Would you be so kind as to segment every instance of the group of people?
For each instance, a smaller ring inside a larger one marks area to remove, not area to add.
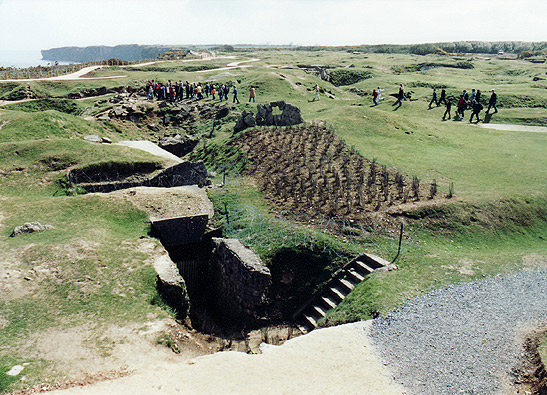
[[[200,100],[211,97],[212,100],[216,100],[217,96],[220,102],[227,101],[231,89],[233,97],[232,103],[240,103],[238,96],[238,91],[236,85],[222,84],[216,85],[212,83],[207,83],[203,84],[200,82],[196,83],[184,82],[180,80],[178,82],[169,80],[166,84],[152,80],[148,80],[145,88],[147,96],[149,100],[163,100],[171,102],[180,101],[184,99]],[[249,102],[255,102],[256,94],[255,86],[251,86],[249,90]]]
[[[456,115],[460,121],[464,118],[464,114],[467,109],[471,109],[472,113],[470,119],[471,123],[475,117],[477,124],[480,120],[479,115],[484,108],[480,101],[481,97],[481,91],[473,89],[472,90],[470,95],[465,89],[460,96],[457,105]],[[433,103],[438,107],[443,103],[446,107],[445,113],[443,115],[443,121],[451,117],[452,100],[446,95],[446,87],[442,85],[441,90],[440,97],[438,97],[436,88],[433,88],[432,98],[429,104],[429,109],[431,109]],[[408,94],[406,94],[403,84],[400,84],[397,96],[397,100],[393,103],[393,106],[397,105],[401,107],[403,99],[405,101],[410,98]],[[495,109],[494,113],[498,112],[497,105],[497,95],[494,89],[492,89],[486,114],[489,114],[491,108]],[[373,90],[372,95],[373,104],[378,106],[378,102],[383,99],[380,93],[385,90],[379,87]]]
[[[460,120],[464,119],[464,114],[467,109],[471,109],[472,113],[469,122],[472,122],[475,117],[477,124],[480,120],[479,115],[484,108],[480,101],[481,97],[481,91],[473,89],[472,90],[470,95],[465,89],[460,95],[457,104],[456,117]],[[452,104],[451,99],[446,96],[446,87],[441,87],[441,94],[439,99],[437,101],[437,93],[435,88],[433,89],[432,98],[429,104],[430,110],[433,103],[438,107],[443,103],[446,107],[445,113],[443,115],[443,121],[451,118],[451,113],[450,115]],[[497,95],[494,89],[492,89],[486,114],[489,114],[491,108],[495,109],[494,113],[498,112],[496,104],[497,104]]]

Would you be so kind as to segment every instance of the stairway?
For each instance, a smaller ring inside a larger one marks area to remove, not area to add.
[[[295,320],[300,330],[304,333],[306,333],[316,328],[318,320],[326,315],[327,311],[334,308],[340,304],[355,287],[358,284],[363,281],[368,274],[377,271],[394,270],[396,266],[383,259],[372,254],[363,254],[352,260],[334,274],[330,281],[325,284],[321,291],[316,294],[314,298],[307,303],[295,316]]]

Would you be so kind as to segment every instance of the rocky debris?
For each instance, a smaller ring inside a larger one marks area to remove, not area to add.
[[[184,318],[187,316],[189,308],[189,299],[185,282],[180,274],[176,265],[170,258],[165,250],[164,254],[155,259],[153,265],[157,275],[157,289],[164,302],[176,311],[179,319]]]
[[[186,135],[184,137],[179,134],[163,139],[158,142],[159,147],[179,157],[181,157],[191,152],[197,145],[199,140],[195,139],[191,136]]]
[[[111,144],[112,142],[112,140],[110,138],[106,137],[100,137],[97,135],[86,135],[85,137],[84,135],[84,140],[91,142],[98,143],[102,143]]]
[[[218,109],[215,118],[217,119],[221,119],[227,116],[228,116],[230,109],[225,105],[221,105]]]
[[[239,132],[249,127],[253,127],[257,125],[262,126],[289,126],[299,124],[304,122],[299,108],[283,101],[277,101],[262,105],[257,105],[257,113],[255,117],[251,112],[243,111],[234,128],[234,132]],[[281,114],[273,114],[273,108],[277,108],[282,111]]]
[[[256,120],[252,112],[243,111],[242,115],[240,117],[237,121],[235,126],[234,127],[234,132],[238,132],[243,130],[247,128],[256,126]]]
[[[254,252],[243,246],[239,240],[235,239],[212,238],[214,249],[211,262],[211,285],[212,299],[221,314],[232,319],[236,317],[245,320],[257,319],[260,306],[264,304],[266,291],[271,283],[271,274],[268,268]]]
[[[51,225],[43,225],[38,222],[33,222],[29,223],[26,223],[23,225],[15,227],[15,228],[10,236],[10,237],[14,237],[25,233],[31,233],[40,232],[42,231],[54,229],[55,228]]]
[[[110,104],[111,103],[116,105],[107,111],[97,115],[96,119],[109,121],[113,119],[126,120],[136,123],[149,119],[154,121],[146,126],[151,130],[157,132],[161,130],[160,125],[164,127],[175,126],[184,127],[187,133],[191,133],[194,129],[193,125],[197,122],[201,123],[208,120],[216,120],[224,118],[229,115],[231,107],[227,104],[212,104],[200,102],[187,102],[189,101],[171,103],[166,101],[151,101],[141,96],[134,95],[129,93],[122,93],[109,99]]]
[[[324,81],[330,82],[331,78],[328,69],[324,67],[319,67],[319,66],[314,69],[315,73]]]
[[[66,98],[71,99],[79,99],[83,98],[101,96],[109,94],[121,93],[134,92],[134,88],[130,86],[118,86],[120,87],[106,88],[108,87],[92,88],[86,88],[78,92],[71,93],[66,96]]]

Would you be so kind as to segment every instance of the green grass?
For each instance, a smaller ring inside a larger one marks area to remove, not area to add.
[[[202,142],[193,157],[206,160],[209,168],[219,171],[228,164],[227,186],[209,192],[217,210],[216,224],[222,226],[227,236],[240,238],[244,244],[251,246],[266,262],[282,257],[284,252],[309,252],[321,262],[320,275],[332,272],[351,256],[367,251],[391,260],[397,252],[397,236],[365,229],[356,236],[329,234],[321,225],[314,228],[293,223],[288,217],[271,212],[263,197],[250,180],[237,176],[243,156],[224,145],[231,138],[234,119],[241,110],[256,111],[256,105],[247,103],[249,86],[256,86],[258,104],[284,100],[299,107],[308,122],[324,122],[365,157],[384,165],[397,167],[404,175],[419,177],[425,184],[436,178],[441,195],[447,193],[450,182],[455,184],[455,197],[448,205],[406,210],[407,232],[397,270],[367,277],[335,311],[330,312],[325,324],[353,321],[385,313],[404,303],[407,299],[439,287],[535,267],[530,256],[547,256],[547,183],[546,134],[497,131],[479,128],[466,122],[440,121],[445,108],[427,109],[433,87],[448,86],[448,95],[454,97],[464,89],[479,88],[486,102],[491,88],[499,93],[500,109],[490,122],[546,125],[547,80],[533,80],[545,76],[544,65],[518,60],[476,59],[430,55],[364,54],[330,51],[284,51],[237,52],[240,59],[261,58],[246,69],[195,73],[191,70],[225,65],[235,59],[191,63],[165,62],[148,69],[109,67],[96,71],[96,76],[125,75],[121,79],[68,82],[23,82],[19,84],[0,84],[0,96],[17,96],[29,86],[36,96],[44,98],[63,97],[85,89],[129,85],[140,88],[148,79],[229,82],[238,85],[241,102],[218,128],[204,151]],[[114,161],[128,165],[156,160],[146,153],[117,146],[90,144],[82,138],[90,133],[117,139],[147,137],[134,124],[114,123],[100,125],[71,114],[92,114],[110,105],[95,98],[83,100],[41,100],[5,106],[0,111],[0,260],[17,263],[22,273],[32,278],[28,292],[16,298],[0,297],[0,357],[0,391],[8,391],[62,375],[52,361],[43,360],[25,345],[25,338],[41,333],[44,329],[86,324],[98,329],[108,323],[144,322],[148,313],[168,316],[168,310],[160,306],[154,286],[155,275],[144,253],[137,247],[149,229],[147,216],[125,202],[105,196],[88,195],[68,197],[61,183],[67,169]],[[366,80],[342,73],[349,85],[335,86],[297,68],[274,67],[288,65],[326,65],[335,70],[364,71]],[[9,238],[13,228],[31,220],[55,226],[52,231]],[[30,361],[25,384],[4,374],[12,365]],[[397,111],[392,105],[399,82],[414,93]],[[371,91],[378,86],[385,88],[381,105],[372,108]],[[323,94],[320,101],[311,102],[316,82],[332,99]],[[420,64],[450,64],[419,72]],[[33,268],[48,269],[43,276],[34,275]],[[457,68],[465,63],[474,65],[472,69]],[[307,281],[308,290],[313,290],[314,282]],[[225,203],[230,223],[226,221]]]
[[[1,111],[0,118],[4,123],[0,131],[0,143],[12,141],[31,140],[51,138],[57,137],[64,138],[82,137],[89,134],[102,135],[106,134],[100,126],[75,116],[63,113],[53,110],[48,110],[41,112]]]
[[[334,310],[330,311],[323,323],[328,325],[371,318],[379,314],[385,314],[414,296],[451,284],[458,284],[496,275],[522,270],[532,270],[541,264],[525,257],[534,255],[545,256],[547,252],[547,218],[545,198],[535,201],[511,201],[483,206],[468,207],[455,205],[452,209],[442,210],[437,214],[428,213],[429,222],[426,226],[416,221],[407,228],[408,236],[403,242],[402,252],[397,262],[399,270],[369,276]]]
[[[0,195],[17,197],[23,195],[54,196],[65,193],[62,181],[66,180],[67,168],[82,167],[100,163],[112,162],[114,157],[116,163],[131,165],[142,163],[155,162],[161,164],[162,160],[143,151],[120,146],[94,144],[83,140],[69,139],[45,139],[4,143],[0,143],[4,160],[0,162],[0,171],[2,175],[2,184],[0,184]]]
[[[5,108],[11,110],[16,110],[28,112],[40,112],[50,110],[54,110],[65,113],[73,115],[78,115],[81,113],[81,109],[78,104],[75,100],[65,99],[39,99],[37,100],[6,105]]]
[[[123,326],[133,322],[145,322],[149,313],[166,316],[166,312],[152,303],[157,297],[155,286],[156,273],[149,263],[147,254],[138,250],[139,238],[147,234],[149,227],[148,216],[121,201],[107,196],[88,196],[49,198],[11,198],[1,203],[5,219],[0,236],[1,256],[2,261],[18,262],[17,269],[32,279],[20,286],[30,287],[27,292],[14,298],[0,299],[0,310],[5,324],[0,333],[0,361],[5,359],[20,363],[37,357],[33,351],[28,349],[27,339],[49,328],[59,328],[83,325],[93,328],[111,324]],[[31,220],[54,225],[53,230],[10,238],[9,234],[13,227]],[[44,371],[29,371],[24,374],[33,381],[44,377]],[[54,371],[48,373],[48,378],[63,373]],[[46,365],[51,367],[51,361],[43,361]]]

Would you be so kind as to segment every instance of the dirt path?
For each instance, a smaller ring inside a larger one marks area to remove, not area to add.
[[[233,69],[251,67],[246,64],[248,63],[260,61],[262,59],[255,58],[254,59],[246,60],[245,61],[233,62],[227,64],[226,67],[216,68],[217,69],[201,70],[197,71],[197,73],[215,72],[220,71],[230,70]]]
[[[314,331],[307,335],[290,340],[281,346],[267,346],[259,356],[235,352],[224,352],[192,359],[181,358],[173,363],[173,358],[159,360],[145,368],[138,368],[134,374],[119,379],[101,382],[85,387],[77,387],[62,391],[51,392],[57,395],[80,394],[150,394],[154,393],[171,394],[270,394],[305,393],[328,394],[336,393],[403,394],[404,389],[392,382],[388,372],[375,355],[368,336],[371,321],[367,321]]]
[[[516,125],[512,124],[496,124],[488,123],[486,124],[482,123],[477,126],[485,128],[498,130],[505,131],[531,132],[540,133],[547,133],[547,127],[541,126]]]
[[[94,77],[83,77],[87,74],[103,67],[102,65],[97,66],[91,66],[83,68],[76,72],[59,76],[42,78],[20,79],[4,79],[0,80],[0,83],[17,82],[48,81],[68,81],[91,80],[99,80],[123,78],[127,76],[125,75]],[[249,60],[228,63],[225,67],[215,69],[196,71],[198,73],[227,70],[238,68],[249,67],[244,64],[261,60],[259,59],[251,59]],[[189,62],[204,61],[220,59],[235,59],[235,56],[225,56],[221,57],[214,57],[195,59],[181,60],[184,62]],[[120,66],[123,67],[142,67],[159,63],[170,62],[168,61],[155,61],[136,65]],[[172,61],[175,62],[181,62],[181,61]]]

